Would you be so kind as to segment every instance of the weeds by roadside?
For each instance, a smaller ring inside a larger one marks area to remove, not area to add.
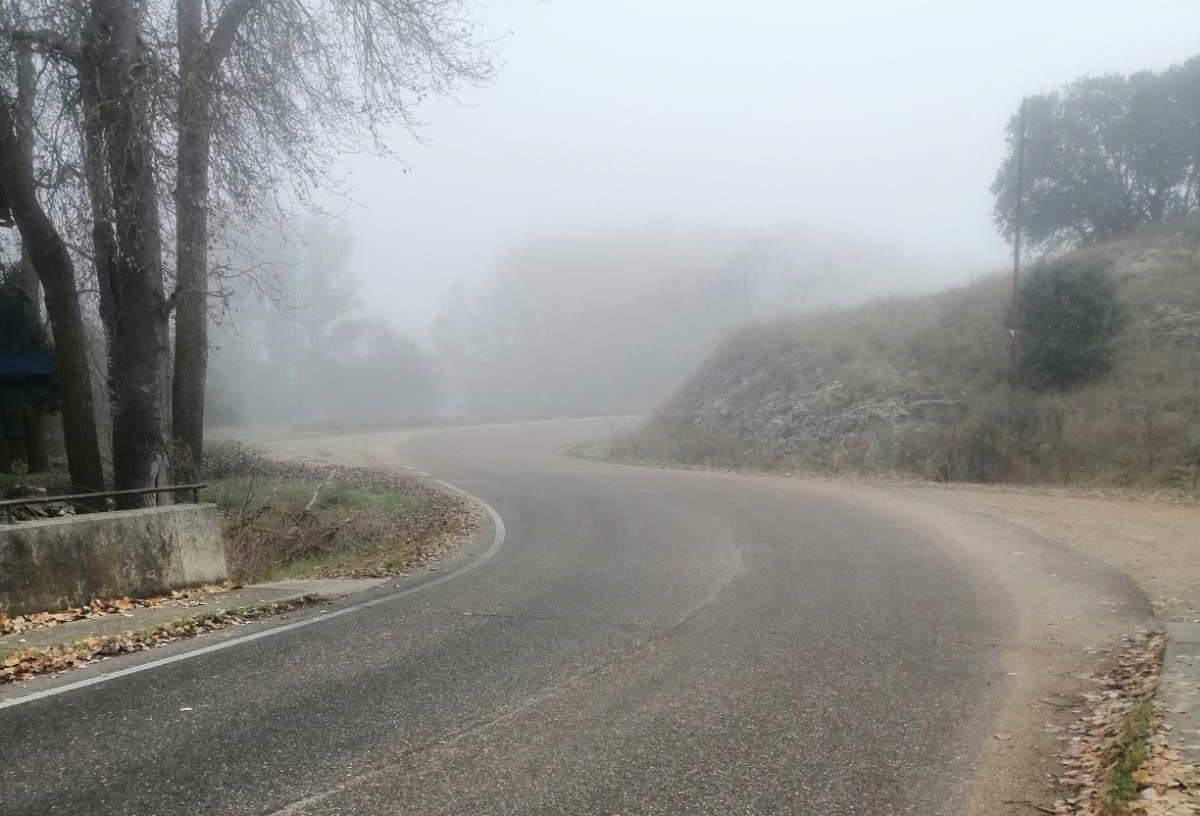
[[[1085,695],[1080,707],[1081,717],[1069,731],[1059,761],[1063,771],[1057,780],[1069,793],[1056,803],[1052,813],[1080,816],[1191,816],[1200,812],[1200,775],[1195,766],[1185,763],[1169,745],[1168,729],[1154,701],[1160,675],[1164,638],[1161,633],[1144,633],[1128,640],[1112,670],[1095,680],[1099,691]]]
[[[438,556],[467,533],[474,519],[473,509],[466,502],[406,476],[354,468],[321,467],[302,462],[287,462],[268,459],[241,445],[226,443],[212,446],[206,455],[205,474],[212,484],[201,497],[218,505],[222,512],[229,575],[241,582],[308,577],[381,577],[397,574]]]
[[[746,327],[725,339],[689,381],[637,432],[615,434],[613,457],[621,460],[806,471],[828,475],[901,473],[939,482],[1007,483],[1157,489],[1195,496],[1200,488],[1200,290],[1196,289],[1200,220],[1174,224],[1176,232],[1141,235],[1069,255],[1073,263],[1112,262],[1120,304],[1131,318],[1117,339],[1111,373],[1070,388],[1040,392],[1030,387],[1011,392],[1008,384],[1009,342],[1005,327],[1012,285],[998,275],[938,295],[886,299],[845,310]]]
[[[1124,733],[1118,739],[1113,748],[1112,768],[1101,808],[1103,816],[1115,816],[1125,810],[1125,806],[1139,794],[1140,786],[1151,781],[1148,773],[1142,769],[1151,753],[1150,740],[1156,730],[1157,722],[1153,695],[1147,695],[1137,699],[1126,718]]]

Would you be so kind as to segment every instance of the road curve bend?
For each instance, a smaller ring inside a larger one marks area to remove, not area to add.
[[[447,814],[688,814],[959,814],[970,807],[993,725],[1030,670],[1030,630],[1036,615],[1089,620],[1088,632],[1035,643],[1039,649],[1080,648],[1145,621],[1146,606],[1129,583],[1106,568],[996,523],[932,508],[879,490],[777,479],[615,466],[563,457],[563,445],[606,434],[606,422],[583,420],[304,440],[280,446],[279,453],[371,466],[420,470],[483,499],[501,516],[507,535],[485,563],[435,584],[438,574],[408,580],[421,591],[384,590],[368,605],[279,633],[0,710],[0,801],[10,814]]]

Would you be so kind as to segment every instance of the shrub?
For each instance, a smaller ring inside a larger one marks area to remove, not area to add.
[[[1118,298],[1108,261],[1096,254],[1056,259],[1036,265],[1020,290],[1020,362],[1025,382],[1036,391],[1064,390],[1099,380],[1113,369],[1117,349],[1116,340],[1126,321],[1125,310]]]

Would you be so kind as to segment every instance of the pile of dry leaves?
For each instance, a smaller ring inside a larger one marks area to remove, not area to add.
[[[237,588],[234,584],[228,582],[218,585],[206,585],[194,588],[172,591],[169,595],[132,599],[125,597],[114,599],[96,599],[80,607],[71,607],[59,612],[41,612],[9,618],[5,613],[0,612],[0,636],[38,629],[52,628],[62,624],[84,619],[97,619],[116,614],[127,614],[135,609],[164,607],[169,605],[183,608],[204,606],[211,595]]]
[[[1057,781],[1073,794],[1055,803],[1052,813],[1079,816],[1112,816],[1119,814],[1147,816],[1193,816],[1200,813],[1200,772],[1169,747],[1167,734],[1170,729],[1154,706],[1153,696],[1158,686],[1165,636],[1151,631],[1127,639],[1114,668],[1104,676],[1093,678],[1100,690],[1085,695],[1084,715],[1069,729],[1070,735],[1059,759],[1064,771]]]
[[[48,647],[27,647],[0,657],[0,684],[28,680],[36,675],[64,671],[82,666],[99,659],[120,654],[141,651],[170,643],[185,638],[245,623],[263,617],[289,611],[317,600],[315,595],[283,603],[270,603],[235,609],[211,611],[179,619],[138,631],[131,631],[112,636],[94,636],[71,643]]]

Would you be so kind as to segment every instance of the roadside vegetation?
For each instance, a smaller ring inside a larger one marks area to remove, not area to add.
[[[201,476],[209,486],[200,493],[200,500],[217,504],[220,510],[230,580],[243,584],[298,578],[333,577],[382,577],[399,573],[437,557],[461,539],[473,525],[473,510],[465,501],[404,475],[353,468],[328,468],[307,463],[271,460],[239,442],[223,441],[209,444]],[[0,473],[0,496],[68,493],[70,475],[59,467],[43,473]]]
[[[1140,773],[1151,752],[1150,740],[1157,729],[1157,717],[1152,694],[1138,699],[1128,714],[1123,732],[1113,748],[1112,768],[1104,797],[1102,812],[1106,815],[1122,813],[1124,805],[1137,797],[1140,788],[1139,783]],[[1140,779],[1144,784],[1149,778]]]
[[[891,299],[820,316],[748,327],[727,338],[678,394],[665,404],[642,430],[617,435],[613,454],[623,459],[828,473],[905,474],[938,481],[1017,482],[1068,485],[1166,487],[1195,493],[1200,472],[1200,224],[1193,219],[1065,256],[1031,273],[1023,293],[1022,373],[1016,389],[1009,388],[1009,341],[1005,326],[1012,280],[998,275],[935,296]],[[1082,275],[1104,282],[1088,320],[1063,321],[1061,286],[1045,285],[1045,277]]]
[[[272,461],[236,443],[214,443],[210,444],[203,469],[211,486],[202,493],[202,499],[216,503],[221,510],[230,578],[240,582],[319,577],[381,577],[397,574],[439,555],[463,536],[472,524],[472,511],[465,502],[408,477],[356,468],[322,468],[308,463]]]
[[[1115,816],[1133,814],[1169,816],[1196,812],[1197,769],[1170,746],[1162,711],[1155,698],[1162,669],[1163,635],[1147,631],[1124,639],[1101,672],[1090,678],[1096,690],[1086,694],[1075,709],[1081,715],[1066,731],[1056,780],[1066,794],[1051,807],[1037,807],[1044,812],[1077,816]]]
[[[1200,488],[1200,216],[1200,141],[1197,128],[1200,57],[1162,71],[1083,77],[1057,90],[1027,98],[1007,126],[1008,151],[992,186],[995,222],[1001,233],[1045,254],[1024,269],[1017,292],[1008,274],[990,276],[942,294],[881,300],[854,308],[748,326],[727,337],[691,378],[640,431],[617,434],[612,454],[630,460],[841,473],[904,474],[933,480],[1165,488],[1194,493]]]
[[[418,103],[489,82],[494,73],[493,45],[481,35],[473,6],[460,0],[415,4],[395,0],[309,5],[291,2],[13,0],[0,9],[0,228],[0,282],[24,325],[17,349],[53,355],[54,382],[24,388],[15,406],[0,405],[0,436],[21,436],[19,453],[33,472],[46,468],[44,415],[60,414],[70,484],[78,491],[133,490],[168,482],[193,483],[203,457],[210,321],[225,316],[235,294],[270,293],[276,303],[286,301],[287,275],[262,268],[261,259],[230,258],[229,249],[263,232],[298,238],[266,201],[312,202],[317,192],[341,186],[332,168],[343,151],[392,155],[378,136],[383,129],[419,130]],[[424,362],[408,342],[386,327],[375,326],[363,336],[339,339],[373,345],[386,359],[405,351],[411,369]],[[129,493],[115,501],[123,509],[156,503],[152,494]],[[298,341],[322,341],[316,319],[295,332]],[[0,445],[0,466],[10,456]]]

